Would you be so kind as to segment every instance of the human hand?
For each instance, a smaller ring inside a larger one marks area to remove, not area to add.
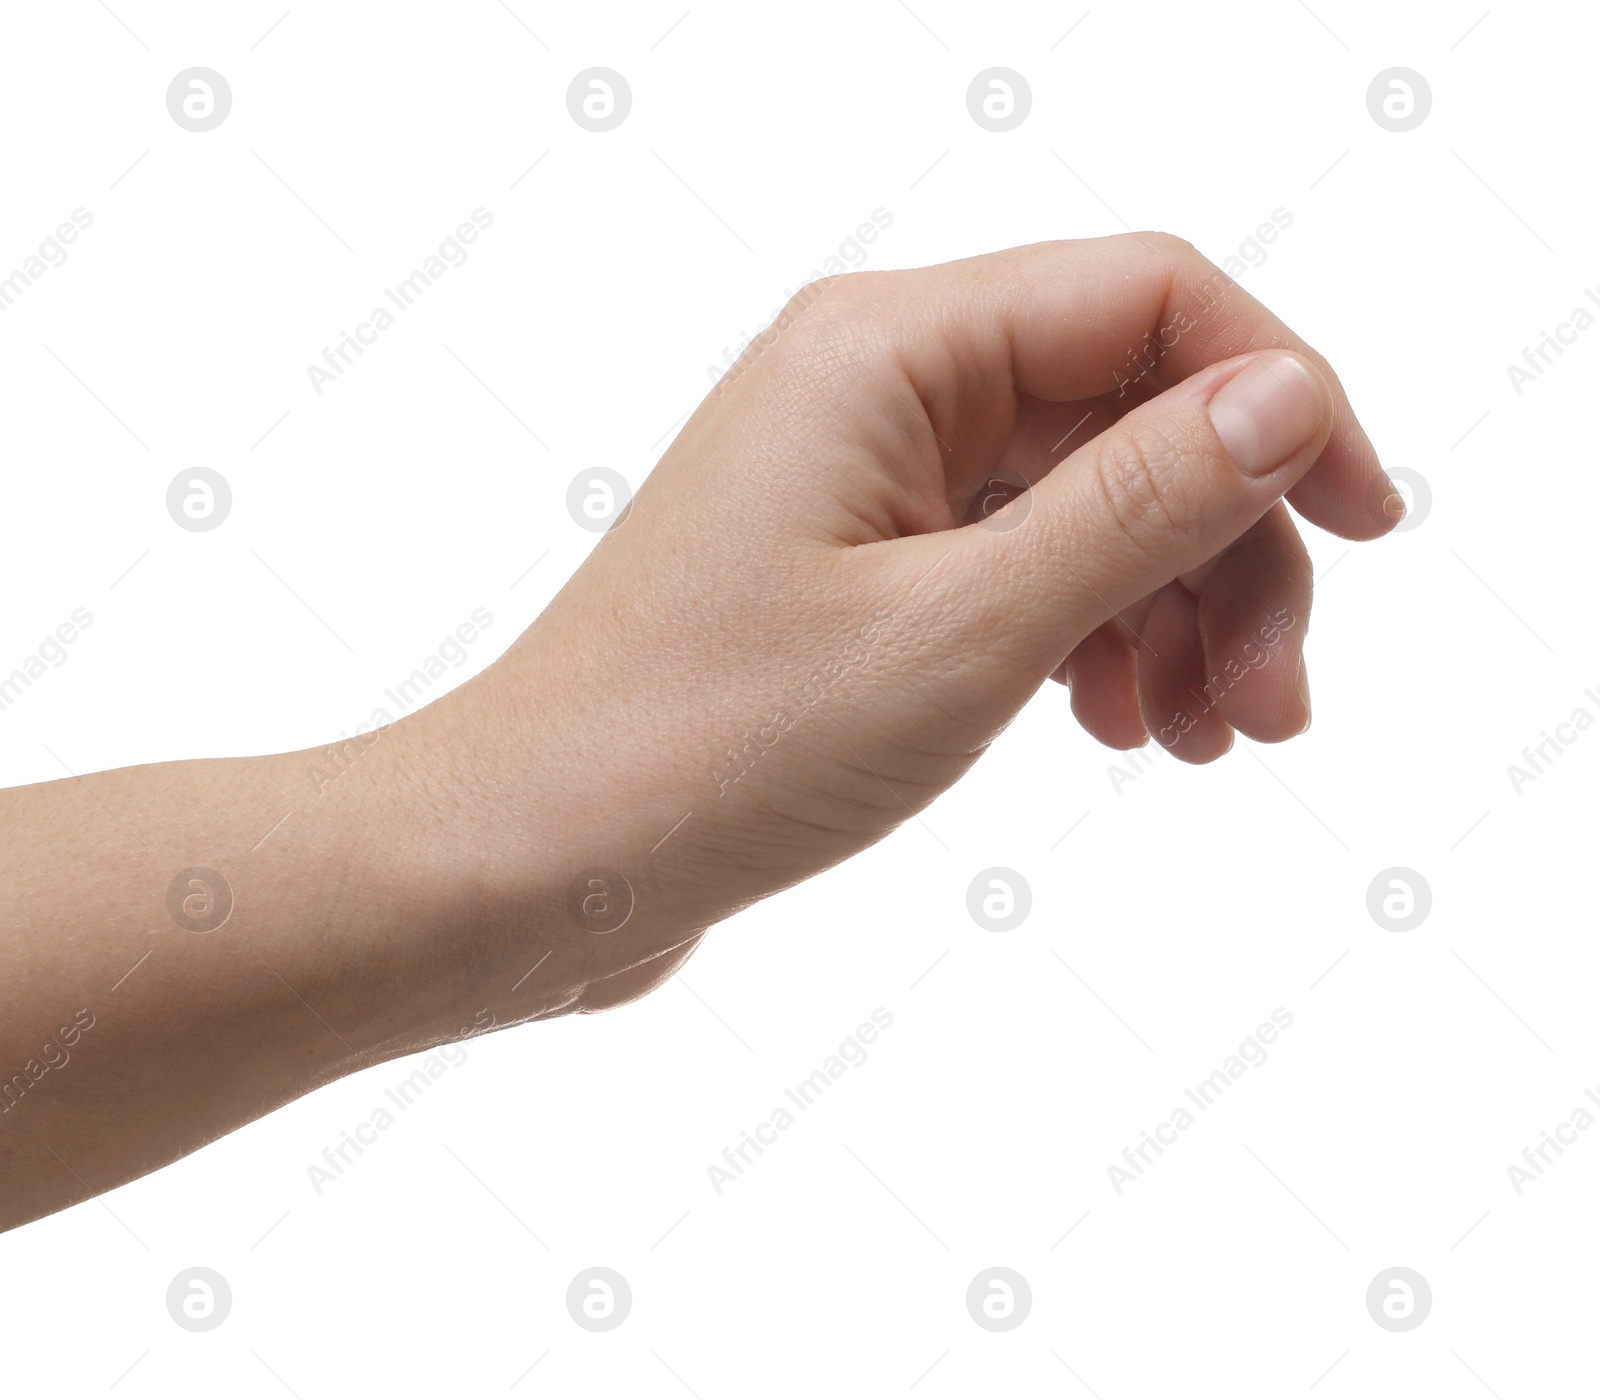
[[[1072,710],[1092,736],[1121,749],[1156,738],[1182,761],[1209,762],[1230,748],[1235,730],[1271,743],[1300,734],[1311,720],[1303,648],[1312,595],[1309,559],[1281,497],[1310,522],[1353,540],[1384,534],[1403,510],[1328,363],[1186,243],[1164,234],[1043,244],[917,271],[853,274],[805,289],[696,412],[616,526],[512,652],[447,703],[496,795],[474,837],[505,856],[485,898],[517,959],[528,950],[528,914],[559,954],[533,1014],[610,1006],[644,992],[677,967],[709,923],[868,847],[953,784],[1049,676],[1070,684]],[[563,916],[563,875],[599,867],[596,908],[631,910],[625,927],[598,938]],[[536,898],[525,873],[537,868],[558,877]],[[547,812],[524,826],[504,820],[510,810]]]
[[[1281,498],[1318,526],[1361,540],[1389,529],[1397,500],[1327,363],[1179,239],[1139,236],[1036,246],[920,271],[846,276],[800,294],[766,347],[736,367],[691,419],[618,524],[508,654],[466,685],[379,731],[335,748],[358,776],[306,794],[328,751],[150,765],[94,775],[93,796],[115,827],[87,826],[77,778],[7,793],[12,841],[0,856],[8,960],[25,969],[0,996],[5,1062],[30,1066],[2,1101],[0,1229],[127,1181],[337,1076],[414,1050],[532,1019],[617,1006],[669,977],[717,920],[870,846],[956,781],[1050,675],[1070,683],[1074,713],[1097,739],[1124,748],[1153,734],[1183,761],[1215,759],[1238,731],[1271,742],[1299,734],[1310,716],[1301,658],[1311,593],[1309,562]],[[35,1032],[120,968],[115,1014],[92,1020],[95,1074],[52,1075],[41,1096]],[[171,913],[174,888],[226,889],[199,929]],[[60,940],[57,889],[74,890],[77,934]]]

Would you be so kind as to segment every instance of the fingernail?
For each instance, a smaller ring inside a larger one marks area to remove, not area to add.
[[[1299,661],[1297,677],[1297,692],[1305,712],[1305,722],[1300,733],[1305,733],[1311,727],[1312,717],[1312,708],[1308,677],[1305,661],[1303,655]]]
[[[1210,401],[1209,414],[1213,427],[1231,459],[1246,476],[1268,475],[1317,434],[1324,418],[1325,391],[1319,381],[1297,357],[1277,351],[1259,358],[1223,385]]]

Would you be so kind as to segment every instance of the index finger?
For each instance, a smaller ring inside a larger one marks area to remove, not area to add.
[[[902,349],[906,371],[928,405],[951,399],[940,378],[950,375],[952,362],[963,366],[1008,365],[1016,389],[1049,401],[1077,401],[1125,392],[1166,390],[1213,363],[1252,351],[1282,347],[1306,356],[1333,390],[1329,445],[1287,498],[1307,520],[1341,537],[1365,541],[1386,533],[1400,516],[1397,496],[1336,375],[1326,359],[1190,244],[1167,233],[1140,233],[1093,239],[1040,243],[915,271],[938,307],[930,328],[925,307],[908,320]]]

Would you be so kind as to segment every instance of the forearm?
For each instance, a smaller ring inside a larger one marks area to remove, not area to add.
[[[339,1076],[434,1044],[553,1015],[608,1008],[646,993],[683,962],[706,926],[774,885],[757,862],[722,870],[711,853],[735,811],[703,812],[691,830],[679,831],[706,782],[704,752],[665,729],[683,698],[639,685],[630,660],[594,645],[610,593],[584,604],[572,589],[487,672],[406,719],[325,748],[269,756],[146,765],[20,788],[4,795],[6,843],[0,853],[0,966],[0,1229],[16,1225],[138,1177]]]
[[[143,1174],[326,1082],[385,1057],[568,1005],[597,969],[552,921],[561,900],[553,861],[489,794],[472,770],[487,767],[467,707],[444,704],[326,751],[149,765],[26,787],[6,794],[0,897],[5,912],[0,1017],[0,1226],[16,1225]]]

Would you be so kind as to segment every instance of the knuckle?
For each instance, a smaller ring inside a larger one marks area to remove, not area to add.
[[[882,273],[849,272],[808,283],[793,296],[780,315],[781,341],[787,348],[787,354],[807,365],[840,365],[857,362],[881,336],[888,290]]]
[[[773,370],[788,376],[799,376],[817,386],[862,375],[862,366],[882,363],[896,339],[895,323],[905,286],[892,272],[847,272],[804,285],[783,309],[770,342],[774,349]]]
[[[719,381],[719,391],[725,391],[749,371],[759,367],[761,380],[772,374],[821,382],[860,359],[874,332],[871,290],[861,286],[862,273],[849,273],[819,278],[802,286],[760,330],[734,355],[724,350],[730,367]]]
[[[1202,255],[1191,241],[1167,231],[1151,231],[1146,233],[1130,235],[1153,247],[1169,261],[1183,263],[1200,259]]]
[[[1156,232],[1136,235],[1147,248],[1153,251],[1168,280],[1168,300],[1184,289],[1212,300],[1233,281],[1191,242],[1171,233]]]
[[[1291,552],[1286,566],[1287,580],[1287,589],[1296,596],[1302,596],[1309,600],[1313,596],[1314,568],[1312,559],[1297,535],[1295,535],[1296,548]]]
[[[1120,536],[1145,556],[1167,558],[1191,542],[1193,517],[1182,498],[1186,449],[1166,431],[1146,424],[1135,431],[1118,431],[1108,435],[1091,477],[1105,517]]]
[[[797,326],[824,326],[830,323],[854,323],[875,319],[884,298],[884,275],[880,273],[849,272],[818,279],[805,285],[791,297],[783,313]]]

